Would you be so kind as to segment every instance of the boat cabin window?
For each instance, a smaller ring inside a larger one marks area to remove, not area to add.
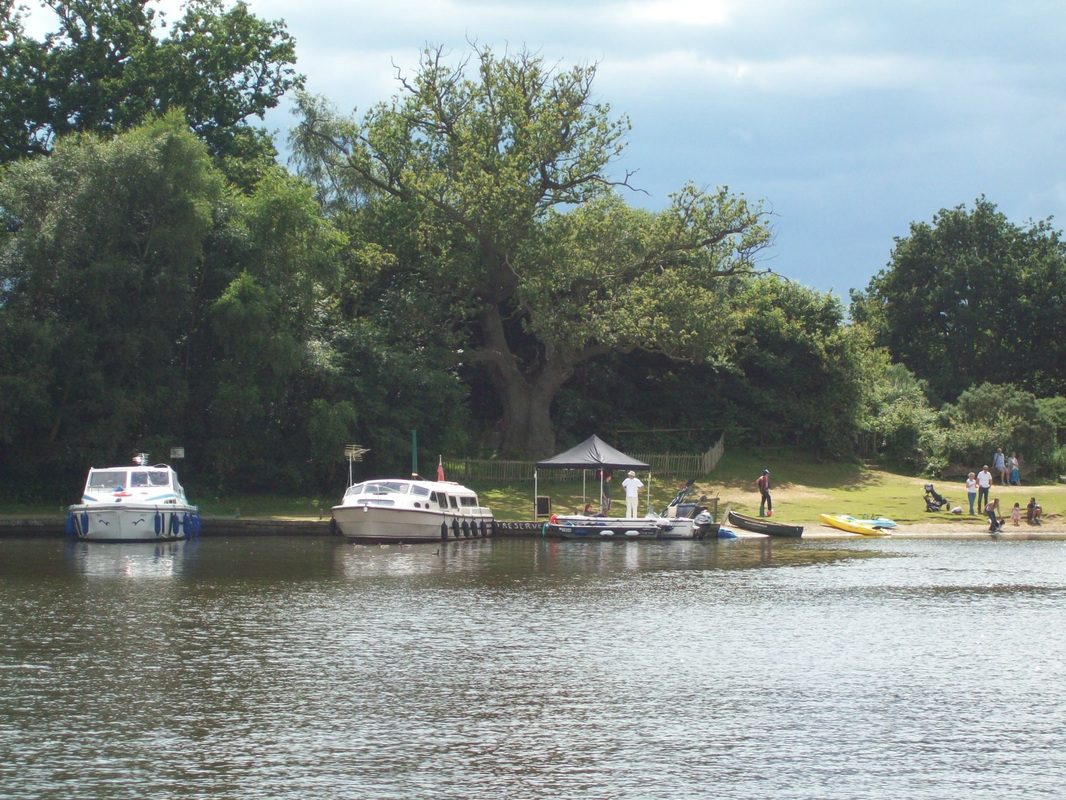
[[[126,470],[92,470],[88,480],[88,488],[97,490],[106,489],[112,489],[125,488],[126,474]]]
[[[164,470],[138,470],[130,472],[130,487],[165,487],[169,485],[169,473]]]
[[[477,507],[477,501],[476,497],[470,496],[463,496],[460,498],[460,502],[463,507]]]
[[[458,505],[456,497],[448,495],[448,504],[451,508],[458,509]]]
[[[424,486],[412,485],[411,488],[411,493],[419,496],[426,497],[430,495],[430,490]]]
[[[397,493],[404,494],[408,492],[409,484],[398,481],[380,481],[378,482],[369,482],[364,485],[363,493]]]

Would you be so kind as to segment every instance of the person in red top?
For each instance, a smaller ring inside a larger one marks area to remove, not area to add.
[[[772,498],[770,492],[770,486],[769,469],[764,469],[756,482],[761,495],[759,516],[773,516],[772,503]]]

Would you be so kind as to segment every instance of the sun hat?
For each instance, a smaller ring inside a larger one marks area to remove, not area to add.
[[[763,474],[770,474],[770,471],[767,469],[762,470]]]
[[[631,477],[635,477],[636,475],[636,473],[632,470],[631,469],[628,473],[628,476]]]

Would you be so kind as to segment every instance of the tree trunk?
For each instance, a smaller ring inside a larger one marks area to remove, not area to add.
[[[526,458],[540,458],[553,454],[555,447],[555,433],[550,414],[552,401],[563,384],[573,373],[574,363],[554,353],[547,353],[538,367],[524,369],[508,344],[500,315],[496,307],[490,307],[482,316],[481,321],[486,343],[476,354],[476,358],[487,368],[491,382],[503,409],[501,453],[507,457]]]
[[[501,374],[500,379],[511,383],[499,394],[503,405],[502,427],[503,435],[501,450],[504,455],[515,457],[541,458],[551,455],[555,448],[555,433],[550,414],[551,404],[558,387],[540,386],[545,382],[541,379],[532,384],[521,376],[505,376]]]

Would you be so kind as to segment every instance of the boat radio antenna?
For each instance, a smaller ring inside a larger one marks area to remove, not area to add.
[[[369,451],[369,448],[365,448],[357,444],[350,444],[345,446],[344,455],[348,459],[349,469],[349,479],[348,486],[353,485],[353,473],[352,466],[354,462],[361,461],[364,454]]]

